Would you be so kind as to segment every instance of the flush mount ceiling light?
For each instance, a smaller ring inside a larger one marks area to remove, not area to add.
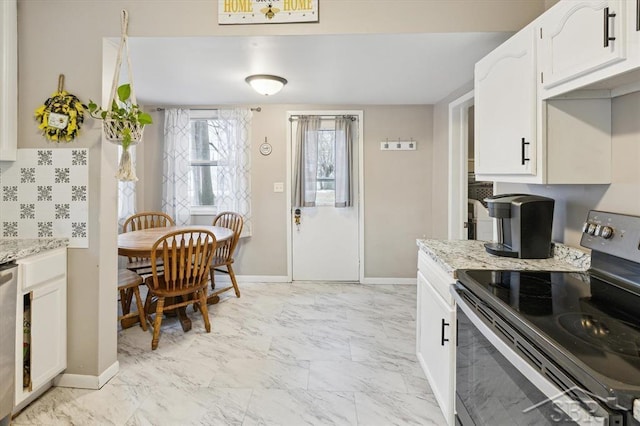
[[[260,94],[267,96],[275,94],[279,92],[287,83],[286,79],[278,76],[272,75],[263,74],[254,75],[248,76],[245,80],[254,90]]]

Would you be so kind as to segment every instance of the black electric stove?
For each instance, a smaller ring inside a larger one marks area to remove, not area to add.
[[[466,270],[460,273],[459,278],[468,288],[526,336],[591,392],[617,405],[631,406],[632,400],[640,396],[640,295],[596,277],[588,273]]]
[[[592,210],[584,226],[581,244],[592,249],[592,264],[590,270],[584,272],[477,270],[458,271],[459,282],[502,320],[516,330],[584,391],[602,401],[611,409],[624,411],[629,424],[637,422],[632,416],[634,403],[640,396],[640,218]]]

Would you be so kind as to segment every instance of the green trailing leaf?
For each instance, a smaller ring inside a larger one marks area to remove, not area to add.
[[[123,150],[127,150],[132,141],[131,132],[129,128],[124,128],[122,131],[123,141],[122,139],[122,144]]]
[[[131,94],[131,89],[130,84],[124,84],[120,86],[119,86],[117,90],[118,97],[121,102],[126,103],[129,98]]]
[[[144,125],[153,123],[152,122],[152,118],[148,113],[140,112],[139,111],[138,118],[139,123]]]

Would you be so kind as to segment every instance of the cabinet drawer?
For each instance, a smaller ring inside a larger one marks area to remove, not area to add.
[[[25,258],[18,261],[20,266],[21,276],[22,290],[26,291],[43,283],[51,281],[59,277],[65,277],[67,268],[66,255],[66,248],[61,248]]]
[[[418,271],[423,274],[424,278],[429,282],[438,293],[450,306],[454,306],[454,300],[449,290],[451,284],[455,283],[455,279],[449,274],[430,257],[424,252],[420,250],[418,254]]]

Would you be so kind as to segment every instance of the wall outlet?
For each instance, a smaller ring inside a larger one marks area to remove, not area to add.
[[[277,193],[281,193],[284,192],[284,183],[282,182],[275,182],[273,185],[273,192]]]

